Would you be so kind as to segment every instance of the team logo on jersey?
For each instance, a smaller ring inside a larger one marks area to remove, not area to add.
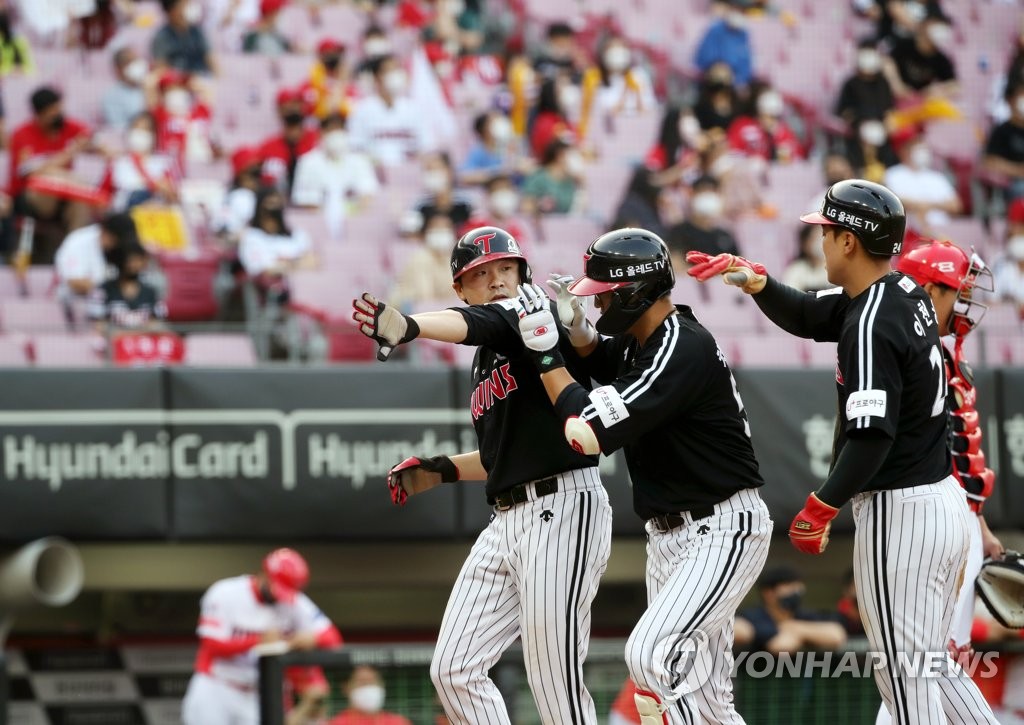
[[[707,524],[703,524],[698,527],[697,533],[702,536],[708,534],[710,531],[710,526],[706,525]]]
[[[490,376],[481,381],[471,395],[471,412],[474,422],[482,415],[493,406],[496,400],[503,400],[512,392],[518,388],[517,382],[510,372],[510,363],[504,363],[491,372]]]
[[[545,509],[540,515],[540,519],[546,523],[550,522],[554,517],[553,511]]]

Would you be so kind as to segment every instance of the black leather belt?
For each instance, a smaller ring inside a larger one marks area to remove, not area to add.
[[[533,486],[537,498],[558,492],[558,477],[551,477],[531,482],[519,484],[508,490],[495,495],[494,500],[496,509],[500,511],[507,510],[518,504],[529,501],[528,487]]]
[[[670,513],[652,517],[649,521],[657,531],[664,533],[672,530],[687,523],[685,517],[682,513]],[[688,512],[694,521],[710,517],[714,514],[714,505],[708,505],[691,508]]]

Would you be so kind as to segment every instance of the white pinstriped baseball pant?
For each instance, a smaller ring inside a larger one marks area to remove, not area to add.
[[[528,501],[498,512],[478,538],[455,583],[443,620],[429,673],[449,719],[457,725],[509,725],[510,719],[501,695],[488,673],[508,646],[521,637],[528,682],[544,725],[594,725],[597,721],[593,699],[583,683],[582,666],[588,651],[591,626],[591,606],[610,553],[612,511],[596,467],[560,473],[558,492],[537,498],[531,485]]]
[[[705,668],[705,676],[698,678],[700,687],[682,695],[666,713],[672,725],[692,725],[702,722],[736,725],[744,722],[734,708],[731,682],[733,630],[736,609],[756,581],[766,561],[774,522],[756,489],[745,489],[716,505],[712,516],[694,521],[687,512],[685,524],[665,533],[659,532],[648,522],[647,569],[648,608],[628,638],[625,655],[630,675],[640,689],[655,693],[664,701],[668,682],[674,680],[675,663],[663,661],[665,654],[672,655],[676,648],[660,649],[662,643],[702,636],[701,653],[706,659],[695,666]]]
[[[971,679],[965,675],[915,676],[901,670],[898,657],[913,658],[915,654],[946,652],[961,577],[968,555],[971,510],[965,505],[963,490],[951,475],[939,482],[890,491],[875,491],[858,494],[852,501],[855,521],[854,568],[858,605],[872,652],[885,652],[887,667],[874,667],[874,676],[884,704],[896,725],[963,723],[997,723],[991,709]]]

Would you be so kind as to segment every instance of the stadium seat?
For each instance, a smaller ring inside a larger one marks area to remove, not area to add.
[[[218,367],[248,367],[256,364],[256,354],[251,338],[246,334],[214,333],[195,333],[187,336],[185,342],[185,364],[195,366]]]
[[[66,322],[63,310],[57,300],[35,299],[7,299],[0,306],[0,325],[5,332],[53,332],[65,330]]]
[[[735,339],[738,350],[733,363],[735,367],[754,368],[804,367],[807,363],[806,343],[802,339],[780,333],[757,336],[742,336]]]
[[[29,364],[29,360],[27,346],[28,342],[26,338],[20,335],[2,335],[0,338],[0,367],[23,367]]]
[[[28,267],[23,287],[11,267],[0,267],[0,301],[17,297],[21,297],[23,292],[28,293],[24,296],[38,298],[51,296],[56,286],[56,280],[53,267],[46,265]]]
[[[220,307],[216,292],[215,282],[221,266],[221,258],[215,254],[207,254],[196,258],[192,258],[176,255],[162,255],[160,259],[160,267],[165,276],[167,288],[165,298],[168,320],[172,322],[186,322],[207,321],[215,319]]]
[[[77,335],[66,333],[57,334],[34,334],[31,340],[31,353],[36,366],[43,367],[95,368],[104,366],[106,362],[101,349],[103,340],[92,334]]]

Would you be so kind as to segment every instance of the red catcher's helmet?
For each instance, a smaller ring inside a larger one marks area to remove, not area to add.
[[[269,586],[272,594],[277,601],[288,603],[293,602],[298,592],[305,588],[309,578],[309,571],[307,563],[299,553],[289,548],[279,548],[267,555],[263,562],[263,569],[268,579]]]
[[[949,331],[959,338],[965,336],[979,324],[988,306],[973,299],[975,288],[991,292],[993,288],[991,272],[980,257],[972,251],[970,255],[949,241],[928,240],[901,257],[895,265],[896,270],[910,276],[920,285],[935,283],[958,291]]]

